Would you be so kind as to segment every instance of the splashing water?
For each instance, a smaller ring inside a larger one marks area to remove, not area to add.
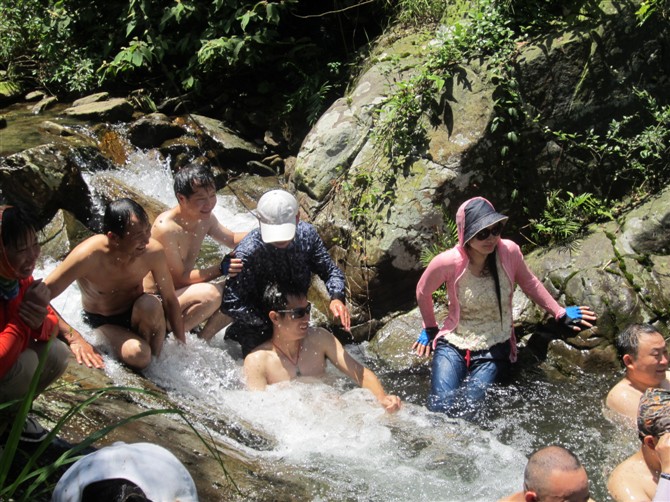
[[[383,500],[387,501],[494,500],[521,490],[527,454],[542,446],[554,443],[569,447],[584,463],[591,480],[591,494],[597,501],[606,499],[606,477],[615,465],[638,448],[633,433],[615,428],[602,417],[602,398],[620,376],[582,375],[579,379],[553,380],[535,367],[512,376],[513,383],[495,386],[483,405],[485,411],[476,425],[429,412],[424,406],[429,371],[391,373],[382,368],[375,368],[387,391],[402,396],[405,407],[395,415],[386,414],[370,393],[357,387],[330,367],[323,383],[291,383],[272,386],[265,392],[248,392],[244,388],[239,348],[219,334],[208,344],[189,333],[184,347],[169,338],[161,354],[143,374],[168,392],[169,396],[209,427],[224,418],[269,439],[255,442],[223,435],[221,439],[270,466],[275,472],[299,471],[313,482],[309,488],[314,500]],[[165,191],[153,196],[169,205],[175,204],[170,174],[160,162],[139,154],[133,161],[143,163],[134,179],[131,167],[125,179],[146,194],[159,185]],[[57,310],[90,341],[109,355],[105,340],[89,330],[81,320],[80,293],[75,283],[53,302]],[[257,221],[232,197],[220,197],[215,214],[231,230],[249,230]],[[138,377],[105,354],[106,373],[121,386]],[[377,363],[363,345],[347,348],[358,360],[373,366]],[[34,277],[45,277],[55,266],[54,261],[46,260]]]

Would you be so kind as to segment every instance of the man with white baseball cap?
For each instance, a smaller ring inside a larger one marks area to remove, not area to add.
[[[257,346],[271,338],[272,330],[261,305],[263,293],[268,284],[291,282],[298,285],[307,293],[314,272],[324,281],[331,298],[329,308],[333,315],[339,319],[344,329],[350,330],[350,315],[345,303],[345,276],[329,255],[322,240],[313,226],[300,220],[298,202],[294,196],[287,191],[276,189],[265,193],[259,200],[256,212],[261,227],[250,232],[235,249],[235,256],[243,261],[243,271],[228,281],[224,294],[221,310],[236,320],[226,331],[226,337],[238,341],[242,347],[244,357]]]
[[[287,192],[282,190],[272,190],[263,195],[259,201],[257,207],[256,212],[260,225],[260,230],[263,242],[268,243],[287,242],[292,240],[295,234],[297,224],[299,220],[299,212],[298,203],[294,196]]]

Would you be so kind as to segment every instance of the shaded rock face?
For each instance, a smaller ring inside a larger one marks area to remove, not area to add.
[[[0,187],[4,200],[11,204],[23,205],[35,215],[40,227],[50,221],[59,209],[65,209],[71,212],[81,221],[87,224],[91,221],[93,215],[91,194],[80,172],[80,165],[106,164],[105,160],[96,150],[89,148],[72,149],[62,145],[45,145],[34,148],[0,159]]]
[[[165,115],[157,113],[153,113],[143,117],[132,123],[128,130],[128,136],[130,141],[136,146],[142,148],[150,148],[159,147],[164,141],[182,136],[186,133],[182,128],[177,125],[171,123],[170,119]]]

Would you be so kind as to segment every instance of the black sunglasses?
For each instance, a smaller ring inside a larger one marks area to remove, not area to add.
[[[500,235],[504,226],[503,223],[498,223],[490,228],[486,228],[474,235],[477,240],[485,240],[491,235],[496,236]]]
[[[286,310],[279,310],[275,312],[282,313],[290,313],[291,319],[295,320],[296,319],[300,319],[304,317],[309,314],[310,314],[312,305],[309,301],[306,307],[300,307],[292,309]]]

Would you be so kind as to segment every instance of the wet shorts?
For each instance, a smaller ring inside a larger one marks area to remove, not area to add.
[[[84,310],[82,316],[85,323],[89,326],[94,329],[106,324],[110,324],[120,326],[125,328],[131,330],[132,309],[128,310],[128,311],[118,314],[107,316],[95,313],[88,312]]]

